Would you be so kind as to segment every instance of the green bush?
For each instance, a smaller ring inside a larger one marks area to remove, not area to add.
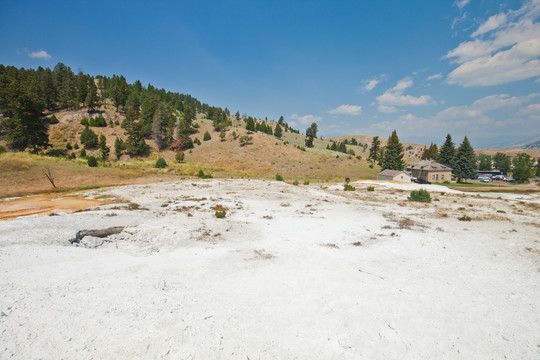
[[[52,115],[49,119],[49,124],[53,125],[54,124],[58,124],[59,122],[59,121],[55,115]]]
[[[76,155],[73,151],[69,156],[68,158],[71,159],[75,159],[76,157]]]
[[[180,163],[184,162],[185,156],[186,155],[182,152],[177,152],[175,156],[175,160],[179,163]]]
[[[90,119],[89,124],[90,126],[95,127],[106,127],[107,125],[107,123],[105,119],[102,115],[100,115]]]
[[[207,141],[211,140],[211,136],[209,132],[207,131],[206,131],[203,136],[203,141]]]
[[[93,148],[97,146],[98,142],[98,137],[87,125],[80,136],[80,140],[81,144],[83,144],[85,148]]]
[[[155,168],[165,168],[167,167],[167,163],[166,162],[164,159],[165,158],[160,157],[156,162],[155,164]]]
[[[310,183],[309,179],[305,179],[307,180],[304,180],[303,184],[305,185],[309,185]]]
[[[426,190],[425,189],[421,189],[419,190],[415,190],[411,191],[410,195],[407,199],[411,201],[424,202],[431,202],[431,197],[430,193]]]
[[[82,148],[79,155],[80,158],[85,158],[87,156],[86,152],[84,148]]]
[[[49,149],[45,154],[45,156],[56,157],[62,157],[67,156],[67,151],[64,149]]]
[[[89,126],[89,123],[87,118],[83,118],[82,120],[81,118],[80,124],[84,126]]]
[[[356,189],[355,187],[347,183],[345,184],[344,185],[344,191],[355,191]]]
[[[70,142],[69,141],[66,145],[66,149],[68,150],[72,150],[73,148]]]
[[[472,219],[472,218],[466,215],[462,215],[464,216],[458,218],[459,221],[469,221],[469,223]]]
[[[198,173],[198,177],[204,179],[210,179],[214,177],[210,174],[205,174],[201,168]]]
[[[296,185],[300,185],[299,184],[298,180],[294,180],[293,183],[293,185],[298,186]]]
[[[5,153],[7,151],[5,147],[0,145],[0,154],[3,153]]]
[[[375,190],[374,186],[368,186],[367,189],[367,191],[374,191]]]
[[[201,145],[201,144],[200,140],[196,137],[193,141],[194,144]]]
[[[284,180],[283,176],[278,173],[277,175],[276,173],[275,179],[278,181],[284,181]]]
[[[88,166],[91,167],[97,167],[98,163],[97,162],[97,158],[93,156],[89,156],[87,160]]]
[[[218,218],[224,218],[226,215],[226,211],[224,210],[220,211],[218,210],[216,211],[215,212],[215,217]]]
[[[79,147],[78,143],[75,143],[73,147],[74,149],[78,150],[79,148]]]

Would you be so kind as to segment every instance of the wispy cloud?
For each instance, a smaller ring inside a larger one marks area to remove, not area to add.
[[[454,5],[458,7],[459,9],[463,9],[470,1],[471,0],[455,0],[454,3]]]
[[[427,79],[428,81],[437,79],[441,79],[443,77],[441,73],[439,73],[437,74],[431,75],[427,77]]]
[[[378,111],[380,112],[387,113],[393,113],[399,111],[393,106],[383,105],[379,105],[378,107]]]
[[[295,113],[296,114],[291,114],[289,117],[290,119],[299,121],[302,124],[308,124],[313,122],[322,121],[322,118],[318,116],[312,115],[310,114],[301,116]]]
[[[340,114],[349,115],[360,115],[362,110],[362,106],[358,105],[350,105],[344,104],[334,109],[329,110],[328,113],[336,115]]]
[[[46,52],[45,50],[41,49],[37,51],[29,51],[25,49],[25,50],[30,58],[35,58],[45,60],[47,60],[51,58],[51,55]]]
[[[372,90],[378,85],[379,81],[380,80],[374,79],[370,79],[372,80],[368,80],[367,82],[362,88],[364,91],[368,92]]]
[[[478,27],[478,29],[471,34],[472,40],[462,42],[457,47],[446,54],[445,58],[451,59],[459,65],[447,76],[447,83],[468,87],[473,86],[486,86],[497,85],[540,76],[540,25],[537,21],[540,14],[540,0],[533,0],[526,3],[517,11],[510,11],[492,16]]]
[[[411,87],[414,83],[411,77],[406,77],[405,79],[399,80],[395,86],[387,90],[381,95],[376,98],[379,104],[379,110],[381,105],[390,107],[399,106],[414,106],[427,105],[433,102],[429,95],[424,95],[417,97],[410,95],[404,94],[405,90]],[[388,110],[391,108],[382,108]]]

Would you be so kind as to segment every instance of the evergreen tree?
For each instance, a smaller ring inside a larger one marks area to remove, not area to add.
[[[281,115],[278,121],[278,124],[281,125],[285,124],[284,123],[284,117],[282,116]]]
[[[83,144],[85,148],[93,148],[97,146],[98,142],[98,138],[96,134],[87,126],[85,126],[85,128],[82,132],[80,136],[80,140],[81,144]]]
[[[117,137],[115,141],[114,147],[115,151],[115,155],[118,160],[120,159],[123,153],[123,151],[125,148],[125,146],[123,140],[122,140]]]
[[[246,130],[251,131],[255,131],[255,123],[252,117],[248,117],[246,121]]]
[[[378,136],[374,136],[372,142],[371,149],[370,147],[370,152],[368,158],[373,160],[374,161],[378,161],[379,157],[380,149],[380,141]]]
[[[42,148],[46,148],[50,146],[47,132],[48,128],[48,121],[43,114],[43,104],[41,100],[35,93],[22,89],[18,82],[14,80],[10,83],[8,90],[8,106],[11,117],[2,121],[2,126],[7,135],[8,146],[16,150],[22,151],[31,146],[33,152],[37,152]]]
[[[281,125],[280,127],[279,123],[278,123],[275,128],[274,132],[274,136],[277,138],[281,139],[283,135],[283,131]]]
[[[147,155],[150,151],[150,147],[146,143],[144,138],[145,136],[143,123],[139,120],[131,121],[127,124],[126,128],[126,132],[127,138],[125,142],[126,153],[133,156],[143,156]]]
[[[158,107],[154,113],[154,118],[152,124],[152,132],[153,138],[156,142],[159,152],[168,146],[172,143],[175,120],[174,116],[172,114],[172,110],[168,104],[163,103],[159,103]]]
[[[310,127],[306,129],[306,136],[309,137],[313,138],[317,138],[318,127],[316,123],[312,123]]]
[[[429,148],[424,148],[424,150],[421,157],[423,160],[430,159],[437,159],[439,154],[437,145],[433,143],[432,142]]]
[[[458,149],[455,160],[454,174],[457,178],[459,183],[464,179],[472,179],[476,177],[476,171],[477,167],[476,162],[476,157],[473,149],[467,137],[465,136],[464,140]]]
[[[305,140],[305,147],[310,148],[314,147],[313,146],[313,137],[306,137]]]
[[[490,155],[480,154],[478,156],[478,170],[484,170],[488,171],[492,170],[492,158]]]
[[[441,146],[437,160],[441,164],[453,168],[456,156],[455,146],[453,142],[450,134],[447,134],[445,143]]]
[[[100,149],[101,155],[102,164],[105,165],[105,161],[108,159],[110,152],[110,146],[109,148],[106,144],[106,138],[103,134],[99,136],[99,141],[98,145]]]
[[[85,102],[86,107],[87,107],[89,112],[93,112],[96,108],[100,106],[99,99],[97,93],[97,88],[93,80],[90,80],[90,82]]]
[[[534,164],[529,154],[524,153],[520,153],[515,156],[512,160],[513,170],[512,175],[517,182],[521,183],[528,182],[528,179],[535,176],[535,172],[533,168]]]
[[[502,173],[506,175],[510,172],[512,164],[509,156],[503,153],[497,152],[493,158],[493,160],[495,168],[502,172]]]
[[[386,148],[384,152],[384,157],[382,160],[382,170],[388,169],[395,170],[401,170],[404,168],[405,164],[403,160],[403,146],[400,142],[396,130],[394,130],[388,140]]]

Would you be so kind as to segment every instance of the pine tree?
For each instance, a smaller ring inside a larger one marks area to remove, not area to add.
[[[500,171],[504,174],[506,175],[510,172],[512,164],[509,156],[503,153],[498,152],[494,155],[493,160],[495,168]]]
[[[255,131],[255,123],[252,117],[248,117],[246,121],[246,130],[251,131]]]
[[[521,183],[528,182],[528,179],[535,176],[535,172],[533,168],[533,161],[529,155],[525,153],[520,153],[515,156],[512,160],[513,170],[512,175],[517,182]]]
[[[98,145],[100,149],[101,155],[102,164],[105,165],[105,161],[108,159],[110,152],[110,146],[109,148],[106,144],[106,138],[103,134],[99,136],[99,141]]]
[[[85,126],[85,128],[82,132],[80,136],[80,140],[81,144],[83,144],[85,148],[95,148],[98,143],[98,139],[97,134],[96,134],[87,126]]]
[[[458,149],[455,160],[454,169],[454,174],[457,178],[459,183],[464,179],[471,179],[475,178],[476,174],[477,165],[476,164],[476,157],[473,149],[467,137],[465,136],[464,140]]]
[[[447,134],[445,143],[441,146],[437,160],[441,164],[453,168],[456,156],[455,146],[453,142],[450,134]]]
[[[277,138],[281,139],[283,135],[283,131],[281,126],[278,124],[277,124],[274,131],[274,136]]]
[[[114,147],[115,151],[115,155],[118,160],[120,159],[123,153],[123,151],[125,148],[124,142],[120,139],[117,137],[115,141]]]
[[[400,142],[396,130],[394,130],[388,140],[386,148],[384,152],[384,157],[382,160],[382,170],[388,169],[395,170],[402,170],[405,164],[403,160],[403,146]]]
[[[93,112],[96,108],[100,106],[99,99],[97,93],[97,88],[93,80],[90,80],[90,82],[85,102],[86,107],[87,107],[89,112]]]
[[[374,136],[372,142],[371,149],[370,147],[370,152],[368,158],[373,160],[374,161],[378,161],[379,157],[380,149],[380,141],[378,136]]]
[[[33,152],[37,152],[42,148],[46,148],[50,146],[47,132],[48,128],[48,122],[42,111],[44,107],[39,97],[33,92],[27,91],[22,88],[17,81],[13,80],[10,84],[8,90],[8,102],[9,112],[12,116],[1,123],[6,130],[8,143],[11,148],[21,151],[25,150],[27,147],[31,147]]]
[[[489,171],[492,170],[492,158],[490,155],[480,154],[478,156],[479,165],[478,163],[478,170],[485,170]]]

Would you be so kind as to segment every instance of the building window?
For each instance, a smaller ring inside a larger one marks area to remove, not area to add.
[[[444,180],[444,175],[441,175],[441,180]]]
[[[432,175],[432,180],[434,180],[435,179],[435,175]]]

